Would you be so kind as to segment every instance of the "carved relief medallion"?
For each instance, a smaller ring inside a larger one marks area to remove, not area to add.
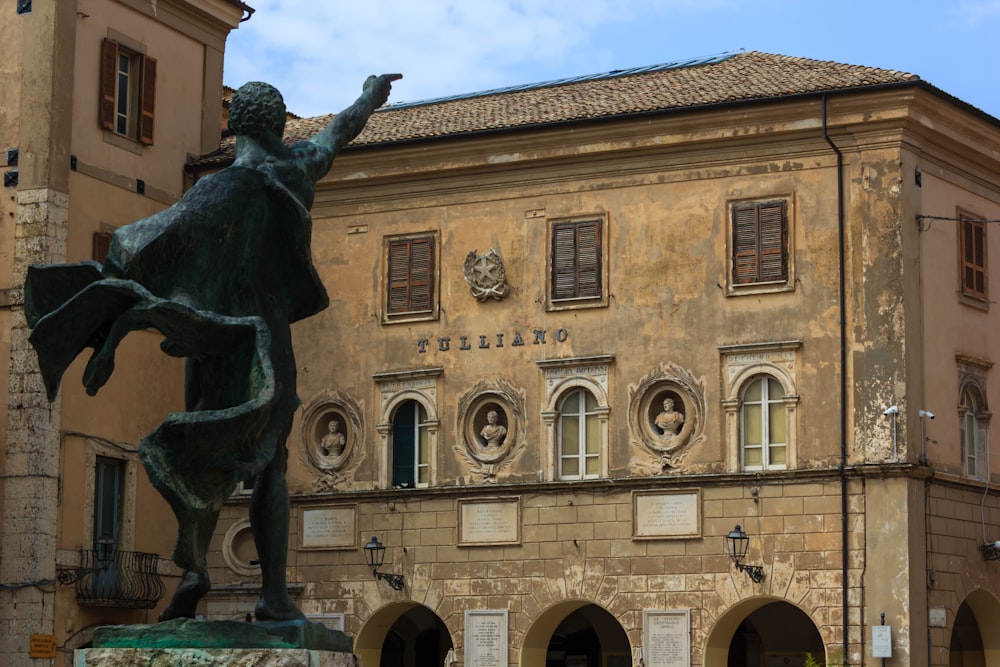
[[[461,435],[461,442],[454,447],[474,473],[481,475],[484,482],[495,483],[499,474],[510,465],[513,458],[524,446],[524,393],[503,380],[499,379],[492,381],[480,381],[461,398],[458,407],[458,431]]]
[[[692,373],[672,363],[662,364],[642,378],[638,384],[629,386],[629,428],[632,444],[641,447],[654,457],[653,461],[660,472],[672,472],[678,470],[691,448],[705,440],[704,429],[706,405],[704,379],[696,379]]]
[[[338,392],[326,391],[314,398],[306,408],[302,422],[301,444],[304,461],[317,475],[312,482],[315,491],[330,491],[344,482],[360,461],[360,456],[355,455],[363,429],[362,418],[362,406],[351,397]]]
[[[509,293],[509,287],[506,283],[505,270],[502,259],[492,247],[487,254],[477,255],[475,249],[467,254],[464,264],[464,271],[465,279],[469,284],[472,295],[481,302],[491,298],[499,301]]]

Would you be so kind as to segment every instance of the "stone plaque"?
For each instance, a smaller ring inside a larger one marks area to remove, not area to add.
[[[459,545],[467,546],[509,544],[519,544],[521,536],[520,503],[519,497],[512,499],[485,499],[460,501],[459,522]]]
[[[465,667],[508,667],[508,610],[466,610],[464,630],[465,646]]]
[[[357,511],[356,506],[340,506],[306,509],[302,510],[300,549],[342,549],[355,548],[357,539],[356,519]]]
[[[646,667],[690,667],[690,609],[668,609],[664,610],[643,610],[643,659]]]
[[[639,539],[686,538],[701,537],[701,497],[699,489],[671,492],[641,493],[633,493],[633,524],[634,538]]]

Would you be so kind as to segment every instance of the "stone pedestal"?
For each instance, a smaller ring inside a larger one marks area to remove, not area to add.
[[[92,648],[75,651],[73,667],[358,667],[358,660],[354,654],[349,653],[301,649],[214,649],[180,648],[169,649],[159,648]]]
[[[74,656],[74,667],[359,667],[357,658],[353,653],[353,641],[345,634],[305,620],[247,623],[232,621],[209,621],[189,619],[176,619],[152,625],[105,626],[96,630],[92,649],[77,650]]]

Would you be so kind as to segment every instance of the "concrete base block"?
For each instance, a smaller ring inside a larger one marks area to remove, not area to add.
[[[351,653],[301,649],[213,649],[179,648],[92,648],[77,650],[74,655],[74,667],[358,667],[358,657]]]

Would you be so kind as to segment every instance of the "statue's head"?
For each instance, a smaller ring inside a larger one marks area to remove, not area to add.
[[[228,119],[230,129],[236,134],[259,138],[269,131],[281,138],[284,131],[286,116],[286,108],[281,94],[275,87],[263,82],[249,82],[240,87],[233,95],[230,105]]]

